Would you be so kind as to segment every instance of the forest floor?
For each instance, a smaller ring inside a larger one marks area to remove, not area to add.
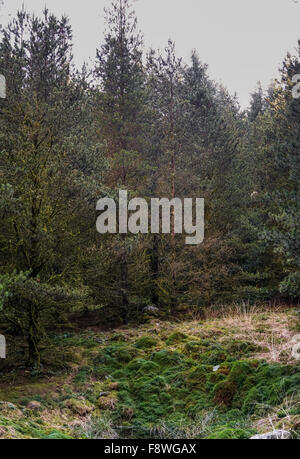
[[[52,332],[49,349],[44,352],[42,374],[30,374],[24,367],[1,366],[0,387],[0,438],[106,438],[249,438],[253,435],[279,429],[289,430],[295,438],[300,438],[300,361],[293,356],[296,335],[300,333],[298,312],[294,309],[279,308],[267,311],[253,310],[249,312],[231,311],[218,317],[174,323],[152,319],[146,324],[134,327],[123,327],[105,332],[92,326],[80,331]],[[14,346],[15,352],[14,358],[19,361],[24,351],[20,343]]]

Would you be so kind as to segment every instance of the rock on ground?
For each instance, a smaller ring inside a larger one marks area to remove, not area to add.
[[[277,439],[291,439],[292,437],[291,433],[289,431],[281,430],[274,430],[274,431],[263,434],[256,435],[250,438],[253,439],[270,439],[268,440]]]
[[[35,411],[41,409],[41,405],[42,406],[40,402],[36,401],[30,401],[27,406],[28,409]]]

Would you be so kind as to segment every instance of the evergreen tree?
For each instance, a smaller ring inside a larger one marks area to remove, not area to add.
[[[7,320],[23,332],[28,344],[28,364],[39,366],[41,344],[46,332],[45,326],[50,324],[52,320],[60,321],[62,308],[77,297],[76,278],[70,272],[77,264],[77,245],[80,234],[77,224],[77,219],[81,212],[82,185],[73,167],[74,161],[70,154],[74,148],[74,126],[79,101],[77,83],[72,83],[70,73],[71,51],[71,30],[66,18],[58,19],[45,10],[43,20],[29,15],[24,11],[19,12],[17,18],[4,30],[0,48],[0,66],[7,76],[8,88],[7,100],[1,102],[0,119],[1,131],[0,138],[1,160],[1,235],[0,239],[1,269],[4,279],[2,291],[2,312]]]
[[[145,78],[142,60],[142,38],[137,29],[137,20],[129,0],[116,0],[111,3],[111,8],[106,12],[107,30],[104,40],[104,44],[97,51],[96,75],[99,79],[99,127],[102,137],[107,145],[107,156],[110,166],[106,181],[107,185],[113,194],[120,186],[124,189],[136,191],[138,188],[142,191],[145,173],[145,167],[141,153],[143,145],[145,94],[144,82]],[[127,322],[131,307],[130,292],[130,275],[129,260],[133,255],[139,240],[122,235],[115,238],[115,256],[110,257],[114,262],[110,269],[118,273],[112,288],[115,293],[110,300],[119,305],[119,314],[123,322]]]
[[[274,127],[274,134],[269,140],[270,148],[273,155],[273,169],[278,171],[277,181],[272,183],[272,188],[268,190],[266,198],[269,206],[269,224],[265,231],[264,235],[271,244],[275,253],[279,256],[282,261],[284,278],[279,287],[280,292],[286,297],[295,300],[299,299],[300,291],[300,199],[300,106],[299,99],[293,97],[293,77],[300,73],[300,41],[298,47],[298,54],[294,56],[288,55],[284,62],[281,72],[281,82],[273,96],[272,105],[272,111]]]

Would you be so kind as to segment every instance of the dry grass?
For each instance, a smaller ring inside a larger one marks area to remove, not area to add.
[[[231,304],[221,305],[215,306],[210,308],[206,308],[203,312],[203,317],[207,320],[237,316],[246,316],[265,312],[267,313],[272,312],[277,313],[282,312],[286,312],[290,307],[289,305],[272,301],[274,302],[269,302],[252,304],[245,301],[235,302]]]
[[[288,315],[281,310],[276,311],[266,314],[259,312],[251,312],[233,315],[219,320],[226,329],[232,330],[234,339],[248,341],[264,350],[260,353],[253,355],[254,358],[261,359],[271,362],[290,362],[294,361],[292,354],[292,339],[295,334],[290,328],[290,319]]]
[[[205,321],[200,326],[195,322],[191,322],[180,327],[183,332],[194,332],[198,329],[202,338],[216,338],[221,342],[229,337],[234,340],[247,341],[264,350],[259,353],[253,354],[252,358],[263,359],[269,362],[292,363],[296,363],[292,355],[293,339],[296,333],[290,325],[297,320],[292,310],[283,305],[250,306],[246,304],[240,304],[214,311],[208,312]]]
[[[137,329],[133,330],[127,327],[121,327],[118,331],[124,335],[129,341],[134,336],[135,340],[146,334],[156,336],[158,340],[163,340],[175,331],[179,331],[195,339],[203,338],[214,339],[220,342],[229,338],[233,340],[247,341],[264,350],[251,356],[257,359],[262,359],[270,362],[291,363],[295,363],[295,359],[292,355],[293,341],[293,337],[297,334],[290,325],[297,321],[292,309],[284,305],[279,305],[274,303],[261,305],[252,306],[246,303],[241,303],[209,310],[207,310],[205,320],[192,320],[179,323],[181,324],[162,321],[158,319],[154,319],[146,325],[142,325]]]
[[[100,397],[98,401],[98,405],[100,409],[109,410],[113,410],[116,408],[118,401],[118,399],[117,394],[111,393],[110,395],[106,396]]]
[[[291,410],[295,409],[300,406],[300,401],[299,394],[295,394],[285,398],[281,405],[276,407],[277,408],[268,407],[269,411],[267,416],[256,421],[254,426],[260,433],[264,433],[280,429],[281,430],[286,430],[291,431],[296,438],[300,438],[299,427],[300,429],[300,415],[290,415]],[[279,418],[278,413],[281,413]]]
[[[100,418],[89,419],[85,424],[79,426],[75,426],[84,437],[90,439],[118,439],[119,437],[115,429],[114,429],[112,420],[108,416],[104,415]]]

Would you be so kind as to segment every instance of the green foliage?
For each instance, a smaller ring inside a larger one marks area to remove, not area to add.
[[[295,272],[297,273],[292,273],[287,276],[280,284],[279,289],[281,294],[286,298],[290,298],[294,300],[298,299],[300,295],[300,272]]]
[[[176,332],[175,332],[169,336],[166,342],[167,345],[170,345],[178,343],[185,340],[187,337],[186,335],[179,331],[178,331]]]
[[[300,294],[299,223],[300,144],[299,129],[299,100],[291,98],[292,76],[299,71],[299,54],[285,59],[281,73],[281,81],[265,94],[260,87],[253,95],[248,112],[242,113],[236,99],[208,77],[207,67],[194,52],[186,65],[176,54],[175,44],[169,39],[163,54],[150,50],[145,60],[143,42],[130,0],[114,0],[107,12],[107,28],[103,43],[98,47],[95,69],[74,71],[72,57],[72,31],[67,17],[57,18],[46,9],[40,18],[21,10],[8,26],[1,29],[0,52],[0,70],[7,78],[7,98],[0,101],[0,321],[13,333],[26,341],[27,364],[39,372],[42,364],[57,360],[56,371],[67,367],[74,345],[97,352],[99,343],[87,337],[78,342],[75,336],[58,336],[53,340],[65,353],[62,362],[46,350],[51,328],[73,328],[72,318],[82,312],[86,324],[97,315],[96,325],[144,322],[148,308],[164,318],[188,314],[203,315],[206,307],[238,301],[250,304],[280,297],[297,303]],[[96,356],[92,371],[83,362],[76,377],[76,384],[84,386],[93,373],[97,378],[112,377],[122,386],[120,419],[131,417],[148,427],[163,417],[173,423],[177,413],[181,420],[217,403],[229,408],[236,407],[248,414],[255,410],[255,401],[264,404],[281,403],[281,390],[288,395],[294,391],[299,376],[281,368],[250,364],[251,354],[262,350],[248,342],[205,340],[187,336],[178,329],[164,340],[166,348],[161,348],[161,340],[145,334],[129,345],[122,337],[116,337]],[[188,247],[181,235],[98,235],[95,228],[95,203],[103,195],[117,199],[119,187],[128,189],[130,197],[205,197],[205,241],[201,246]],[[272,384],[267,371],[274,372]]]
[[[135,346],[140,349],[150,349],[156,346],[158,342],[157,339],[154,338],[150,336],[143,336],[136,341]]]
[[[30,311],[26,320],[38,324],[26,330],[23,319],[22,331],[27,337],[32,360],[39,360],[39,328],[45,334],[54,306],[51,296],[61,297],[57,304],[61,319],[64,310],[96,309],[103,320],[112,323],[145,320],[144,309],[153,303],[163,317],[180,312],[202,313],[205,306],[243,300],[252,302],[269,300],[277,295],[296,301],[299,297],[298,260],[299,169],[298,152],[298,101],[291,98],[291,75],[298,70],[298,58],[286,58],[282,71],[282,85],[265,95],[260,87],[253,95],[248,114],[240,113],[237,101],[208,77],[207,68],[194,51],[187,66],[176,54],[175,44],[170,40],[162,54],[150,50],[147,59],[143,59],[143,40],[137,26],[137,20],[129,0],[113,1],[106,13],[107,29],[103,43],[98,47],[95,70],[91,73],[85,66],[80,73],[72,68],[72,31],[67,18],[58,19],[46,9],[42,19],[21,11],[8,27],[3,28],[0,46],[0,70],[10,69],[12,73],[8,79],[8,98],[0,102],[0,143],[1,153],[0,198],[1,226],[0,247],[2,259],[1,274],[11,276],[27,273],[35,297],[19,297],[17,311]],[[104,195],[116,199],[120,186],[128,189],[131,196],[204,197],[206,202],[206,237],[201,247],[187,247],[181,236],[129,235],[98,235],[95,230],[95,202]],[[41,300],[47,305],[49,314],[44,314]],[[29,344],[32,332],[37,342]],[[207,363],[219,361],[217,355]]]
[[[187,337],[169,345],[158,333],[155,339],[155,348],[146,346],[137,348],[136,343],[152,338],[148,328],[143,326],[143,335],[138,338],[129,330],[121,329],[121,333],[106,332],[101,333],[101,342],[95,347],[91,345],[100,335],[86,332],[53,336],[53,342],[58,349],[70,347],[81,356],[79,366],[67,376],[68,383],[62,384],[66,379],[66,373],[59,376],[22,387],[7,387],[0,397],[4,397],[18,404],[0,403],[0,420],[2,428],[12,429],[16,438],[119,438],[218,438],[223,439],[249,438],[257,432],[257,421],[272,415],[275,426],[289,425],[291,429],[297,431],[297,412],[299,401],[299,368],[297,364],[285,365],[260,361],[245,357],[244,353],[256,352],[257,348],[251,346],[250,342],[237,339],[230,338],[228,329],[224,329],[223,335],[214,339],[201,339],[191,342],[190,328],[195,333],[195,324],[191,322],[191,326],[176,329]],[[216,350],[224,353],[224,360],[217,366],[205,364],[210,353],[214,359]],[[38,409],[33,410],[28,406],[32,400],[41,402]],[[163,336],[169,328],[169,337],[174,336],[173,327],[166,323]],[[259,324],[269,314],[256,314],[255,318]],[[233,349],[234,356],[228,356],[226,349]],[[204,323],[198,327],[198,332],[203,332]],[[121,342],[114,340],[122,336]],[[194,347],[194,343],[202,345]]]
[[[208,439],[248,439],[256,433],[253,429],[241,430],[243,429],[235,429],[228,427],[229,428],[224,427],[226,428],[220,428],[216,430],[211,434],[209,435]]]
[[[96,373],[101,364],[104,374],[108,375],[118,386],[118,403],[111,413],[115,423],[125,422],[126,413],[130,413],[131,424],[147,430],[163,421],[167,425],[179,429],[183,420],[186,425],[191,425],[196,414],[203,409],[210,410],[217,406],[222,416],[223,428],[219,427],[211,432],[212,438],[249,438],[254,431],[236,426],[243,416],[260,412],[262,406],[269,408],[283,402],[284,398],[298,393],[299,373],[296,367],[276,364],[272,365],[252,360],[246,360],[242,358],[245,352],[253,352],[258,349],[245,342],[234,341],[223,345],[204,341],[184,343],[180,340],[175,343],[172,339],[168,339],[164,346],[154,352],[147,346],[140,347],[141,356],[133,355],[131,343],[120,343],[104,347],[94,361]],[[173,347],[179,349],[182,345],[189,350],[187,357]],[[229,357],[224,348],[234,350],[235,357]],[[197,353],[194,345],[202,343],[201,347],[196,346]],[[147,337],[142,337],[137,342],[143,341]]]
[[[43,435],[39,438],[43,439],[48,440],[63,440],[72,439],[72,437],[68,435],[67,435],[62,432],[55,430],[54,430],[49,433],[50,434],[44,435]]]
[[[75,127],[80,118],[80,114],[86,107],[86,95],[84,91],[84,75],[80,81],[78,75],[71,75],[71,29],[67,18],[58,19],[45,10],[42,20],[22,10],[8,27],[2,30],[2,40],[0,44],[0,68],[10,68],[11,72],[8,79],[8,97],[0,106],[0,147],[1,151],[0,202],[2,216],[0,246],[2,263],[1,272],[11,278],[6,289],[6,299],[2,309],[3,316],[26,337],[28,345],[28,365],[39,367],[41,342],[45,336],[46,328],[50,327],[56,313],[56,323],[63,322],[63,313],[70,305],[74,307],[86,297],[87,289],[82,286],[82,281],[71,272],[78,269],[80,259],[76,244],[85,244],[82,234],[88,226],[83,223],[86,215],[85,205],[90,191],[95,192],[95,187],[85,191],[79,172],[75,170],[76,158],[72,155],[75,145],[80,153],[86,138],[77,138],[79,130]],[[89,156],[87,147],[84,156]],[[89,199],[97,196],[90,193]]]
[[[115,438],[117,427],[133,436],[188,436],[189,432],[200,438],[248,438],[253,433],[249,426],[249,417],[262,415],[299,392],[299,370],[297,366],[274,364],[253,360],[252,355],[266,350],[250,341],[226,336],[220,341],[211,334],[186,335],[178,326],[181,315],[189,314],[196,320],[205,315],[207,307],[241,303],[246,311],[251,304],[279,298],[298,303],[300,296],[299,198],[300,168],[300,101],[292,98],[292,77],[300,72],[300,44],[296,56],[287,55],[281,70],[281,81],[273,85],[266,94],[260,86],[252,95],[249,110],[242,113],[235,97],[208,77],[208,66],[193,52],[187,64],[177,57],[175,43],[169,40],[162,54],[151,49],[145,58],[142,38],[130,0],[113,0],[106,14],[106,30],[104,40],[97,49],[95,69],[74,70],[72,51],[72,30],[67,17],[58,18],[45,9],[41,18],[21,10],[7,27],[1,27],[0,52],[0,71],[7,79],[7,98],[0,101],[0,326],[7,331],[9,340],[17,340],[14,359],[26,356],[33,380],[41,371],[53,376],[72,370],[62,396],[56,401],[40,396],[42,407],[65,410],[68,416],[90,416],[90,423],[75,429],[47,427],[38,415],[9,405],[0,405],[0,423],[5,432],[12,431],[17,438],[68,439],[75,435],[87,438],[107,435]],[[95,226],[97,199],[107,196],[117,200],[119,188],[128,189],[129,197],[205,198],[205,239],[201,246],[187,246],[182,235],[173,234],[98,235]],[[171,333],[160,336],[157,328],[153,337],[149,331],[131,340],[125,330],[100,340],[91,327],[149,321],[151,309],[155,317],[178,319]],[[75,332],[81,323],[90,329],[79,336]],[[260,323],[258,327],[262,334],[268,329]],[[23,399],[24,404],[33,399],[27,394]],[[297,332],[298,322],[294,318],[293,330]]]

